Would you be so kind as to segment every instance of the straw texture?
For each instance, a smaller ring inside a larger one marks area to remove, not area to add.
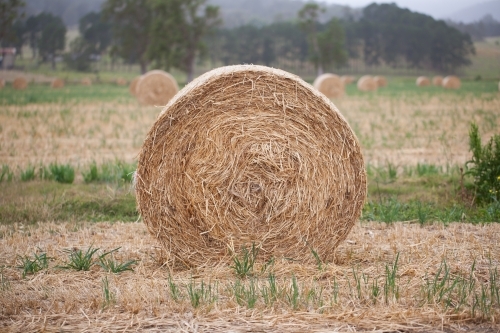
[[[220,68],[207,73],[190,83],[168,103],[149,132],[140,153],[135,180],[136,194],[139,211],[151,234],[162,243],[170,260],[178,260],[187,265],[202,265],[212,261],[227,260],[244,246],[249,247],[253,243],[260,248],[259,258],[284,257],[308,261],[312,260],[311,247],[325,260],[331,259],[338,244],[345,238],[360,215],[366,196],[366,174],[358,140],[344,118],[330,100],[296,76],[283,71],[261,66],[243,65]]]
[[[23,77],[19,77],[14,80],[12,85],[14,89],[18,90],[22,90],[26,89],[28,85],[28,81],[24,78]]]
[[[443,77],[441,76],[434,76],[432,80],[432,84],[435,86],[442,86],[443,81]]]
[[[143,75],[138,82],[136,88],[136,96],[141,103],[147,105],[158,105],[165,106],[179,90],[177,82],[169,73],[159,70],[153,70]]]
[[[81,84],[85,86],[91,86],[92,84],[92,80],[90,78],[86,77],[87,78],[83,78],[81,81]]]
[[[428,77],[422,76],[421,76],[416,79],[416,85],[419,87],[429,86],[431,83]]]
[[[341,75],[341,80],[344,85],[345,86],[353,83],[354,81],[355,83],[355,77],[353,76],[347,75],[343,75],[342,77]]]
[[[443,83],[442,84],[444,88],[449,89],[458,89],[461,87],[461,83],[460,79],[456,76],[448,76],[443,79]]]
[[[141,78],[141,76],[136,76],[131,82],[129,86],[129,91],[131,95],[136,96],[137,83],[138,83]]]
[[[366,75],[360,78],[357,83],[357,86],[360,91],[364,91],[366,92],[371,91],[375,91],[379,88],[378,87],[377,83],[372,76]]]
[[[55,89],[59,89],[64,87],[65,85],[64,81],[58,77],[51,82],[51,88]]]
[[[317,77],[313,84],[315,88],[329,98],[337,98],[342,96],[345,94],[345,90],[344,85],[339,76],[330,73],[326,73]]]
[[[387,81],[385,77],[383,76],[375,76],[374,79],[377,84],[377,85],[379,88],[382,87],[386,87],[387,85]]]

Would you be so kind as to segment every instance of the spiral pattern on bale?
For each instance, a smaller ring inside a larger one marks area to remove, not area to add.
[[[256,246],[260,248],[259,258],[284,257],[305,261],[314,261],[311,250],[315,250],[323,260],[331,260],[336,247],[347,235],[359,217],[366,197],[366,173],[358,140],[346,121],[331,101],[297,76],[283,71],[262,66],[243,65],[224,67],[206,73],[189,84],[168,103],[150,130],[140,152],[135,181],[138,209],[151,234],[159,240],[172,260],[179,260],[189,266],[197,266],[216,261],[226,261],[243,247]]]
[[[319,76],[314,80],[313,86],[319,91],[329,98],[335,98],[342,97],[345,93],[344,84],[339,76],[331,73],[327,73]]]

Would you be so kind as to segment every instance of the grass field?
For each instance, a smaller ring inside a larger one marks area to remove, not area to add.
[[[461,90],[451,91],[434,87],[416,88],[414,78],[388,77],[389,86],[373,94],[359,93],[354,86],[347,87],[347,96],[334,101],[358,136],[365,159],[369,182],[368,197],[361,220],[338,249],[334,262],[324,262],[318,257],[315,265],[306,265],[284,258],[263,263],[257,254],[242,249],[229,263],[193,269],[171,265],[142,223],[136,209],[131,180],[138,153],[147,132],[160,112],[160,108],[140,106],[129,94],[127,88],[109,84],[87,87],[68,85],[62,90],[51,90],[47,85],[32,85],[25,91],[0,89],[0,330],[21,332],[84,331],[264,331],[287,332],[307,331],[450,332],[472,331],[493,332],[500,330],[500,285],[498,271],[500,256],[500,206],[499,202],[478,206],[471,199],[471,178],[462,174],[461,169],[469,158],[468,133],[471,121],[477,123],[484,141],[500,131],[500,98],[497,81],[464,81]],[[238,264],[246,263],[249,271],[243,272]]]

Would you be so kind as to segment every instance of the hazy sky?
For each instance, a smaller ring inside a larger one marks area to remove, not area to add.
[[[363,7],[373,2],[382,3],[389,3],[394,2],[400,7],[434,16],[436,18],[444,18],[460,10],[473,5],[489,1],[487,0],[389,0],[385,1],[353,0],[321,0],[330,3],[334,3],[344,5],[348,5],[352,7]]]

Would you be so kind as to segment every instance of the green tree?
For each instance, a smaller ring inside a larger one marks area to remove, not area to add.
[[[24,1],[20,0],[0,0],[0,42],[3,42],[5,37],[9,36],[9,32],[12,28],[13,23],[20,17],[20,9],[24,7],[25,5]]]
[[[152,5],[153,17],[151,29],[151,42],[148,49],[148,53],[149,59],[155,61],[156,65],[167,69],[173,66],[179,68],[187,73],[187,81],[189,82],[193,79],[196,56],[205,55],[206,51],[206,46],[203,41],[206,35],[212,33],[217,26],[222,22],[219,16],[219,8],[215,6],[206,5],[206,0],[153,0]]]
[[[40,41],[38,45],[39,51],[40,56],[42,57],[42,61],[50,61],[52,66],[52,70],[56,68],[56,58],[63,50],[64,52],[65,45],[66,27],[60,17],[57,17],[47,13],[43,24],[40,37]]]
[[[320,55],[319,60],[321,67],[324,68],[334,67],[339,68],[347,63],[348,57],[345,47],[345,34],[340,22],[336,19],[332,19],[327,25],[327,30],[318,33],[318,43]]]
[[[150,44],[150,31],[153,14],[152,8],[150,5],[150,0],[107,0],[103,3],[102,12],[103,20],[109,20],[112,26],[113,38],[113,53],[119,56],[130,63],[135,62],[139,62],[141,69],[141,73],[146,73],[149,62],[147,51]],[[163,30],[163,38],[167,35]]]
[[[111,29],[111,25],[107,22],[101,18],[101,13],[91,12],[83,16],[79,21],[79,30],[80,34],[85,41],[90,44],[92,51],[97,54],[102,54],[110,46],[112,38]]]
[[[319,15],[325,10],[315,3],[307,3],[298,13],[301,28],[307,33],[310,45],[310,58],[316,67],[318,72],[318,76],[323,74],[323,69],[321,55],[317,31],[318,21]]]

